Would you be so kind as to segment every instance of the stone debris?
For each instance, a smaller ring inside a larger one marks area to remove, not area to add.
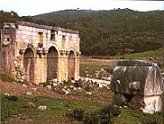
[[[57,83],[53,83],[53,85],[55,88],[58,84]]]
[[[35,92],[37,91],[37,88],[35,87],[31,89]]]
[[[27,90],[26,95],[30,96],[33,95],[32,92],[28,91]]]
[[[28,107],[35,108],[37,106],[32,102],[28,102],[27,105],[28,103]]]
[[[38,109],[42,111],[47,110],[47,106],[45,105],[41,105],[37,107],[39,108]]]
[[[64,94],[68,95],[70,92],[70,90],[68,89],[63,89],[61,90],[65,93]]]
[[[25,88],[27,88],[27,85],[25,84],[21,85]]]
[[[21,66],[21,57],[19,56],[17,56],[14,62],[15,69],[15,73],[16,81],[20,83],[23,83],[24,81],[24,77],[23,68]]]
[[[10,94],[8,93],[4,93],[5,96],[10,96]]]
[[[103,80],[99,79],[89,78],[81,77],[81,81],[82,80],[85,82],[89,83],[93,83],[94,86],[94,84],[101,88],[104,87],[108,87],[108,84],[109,86],[111,82],[107,80]]]
[[[44,84],[41,85],[44,87],[45,87],[50,90],[58,91],[60,93],[67,95],[78,92],[84,92],[90,96],[91,94],[92,96],[92,91],[93,91],[100,88],[105,88],[110,90],[111,89],[110,86],[110,81],[97,79],[91,78],[86,78],[82,77],[78,80],[63,81],[61,82],[60,80],[60,82],[55,79],[54,80],[50,80],[50,81]]]
[[[45,86],[50,90],[52,89],[52,86],[50,85]]]
[[[87,95],[92,95],[92,92],[86,92]]]

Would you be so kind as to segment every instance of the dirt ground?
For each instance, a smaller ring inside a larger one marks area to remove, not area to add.
[[[68,95],[64,94],[59,90],[51,90],[46,87],[44,87],[32,84],[27,84],[25,85],[14,82],[4,82],[0,80],[0,92],[3,93],[9,93],[7,94],[18,96],[27,95],[28,92],[32,93],[32,96],[43,96],[55,98],[69,100],[92,100],[99,103],[105,104],[109,104],[111,101],[111,91],[108,89],[101,89],[93,91],[93,94],[91,95],[87,95],[83,93],[78,93],[80,94],[74,93]]]

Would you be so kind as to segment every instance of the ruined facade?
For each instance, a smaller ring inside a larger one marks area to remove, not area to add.
[[[129,105],[132,107],[143,110],[143,112],[148,113],[162,112],[164,109],[164,83],[162,79],[162,77],[160,73],[160,69],[156,63],[152,63],[144,61],[135,60],[125,61],[127,60],[118,62],[117,66],[114,68],[112,76],[112,89],[114,93],[113,100],[117,105]]]
[[[80,42],[79,33],[80,32],[67,29],[56,27],[42,25],[26,22],[20,22],[13,23],[5,23],[1,29],[0,46],[0,70],[4,72],[8,73],[14,76],[17,80],[22,81],[32,82],[37,84],[41,82],[45,82],[49,80],[55,79],[59,81],[73,79],[75,80],[79,78],[79,60],[80,50],[79,46]]]

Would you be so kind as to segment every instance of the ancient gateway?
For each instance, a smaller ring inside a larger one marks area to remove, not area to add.
[[[16,80],[20,81],[24,81],[31,82],[36,84],[45,82],[49,80],[53,80],[54,79],[59,81],[68,80],[77,80],[79,77],[79,62],[80,50],[79,46],[80,42],[79,33],[80,32],[71,30],[58,27],[46,26],[28,22],[19,21],[15,23],[4,23],[1,29],[0,44],[0,68],[1,72],[5,72],[15,77]]]

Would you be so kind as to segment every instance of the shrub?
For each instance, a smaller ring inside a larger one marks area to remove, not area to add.
[[[74,109],[73,112],[73,118],[79,121],[82,121],[83,120],[84,112],[82,109]]]
[[[112,104],[115,105],[122,106],[126,104],[126,98],[121,94],[113,94],[112,99]]]
[[[13,101],[17,101],[18,99],[18,97],[16,96],[5,96],[8,100]]]
[[[99,124],[99,119],[98,114],[89,112],[87,113],[85,113],[83,121],[84,124]]]
[[[89,111],[85,112],[84,110],[80,109],[75,109],[70,113],[67,114],[67,117],[72,118],[75,120],[77,120],[83,122],[83,124],[111,124],[111,120],[110,115],[111,106],[108,106],[101,109],[102,110],[93,111]]]
[[[120,108],[118,107],[120,106],[112,106],[111,109],[111,115],[116,116],[118,116],[121,112]]]
[[[146,114],[142,117],[144,118],[142,120],[141,118],[142,124],[163,124],[164,120],[164,114],[163,117],[161,113],[156,113],[152,115],[150,114]]]

